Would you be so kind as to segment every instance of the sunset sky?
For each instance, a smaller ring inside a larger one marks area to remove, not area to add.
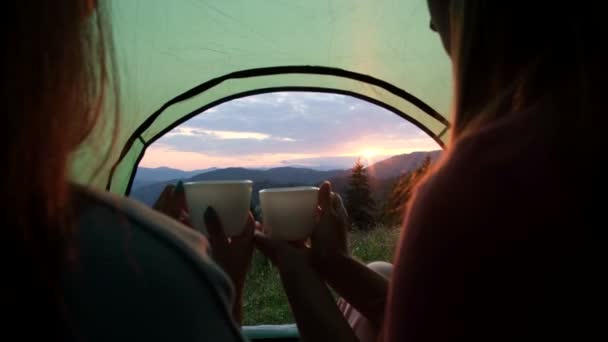
[[[359,156],[371,163],[393,155],[417,151],[437,150],[439,146],[421,130],[393,113],[367,102],[348,96],[318,93],[283,92],[251,96],[226,103],[200,114],[171,131],[148,148],[140,166],[149,167],[165,166],[185,170],[193,170],[214,167],[257,167],[298,166],[322,169],[349,168]]]

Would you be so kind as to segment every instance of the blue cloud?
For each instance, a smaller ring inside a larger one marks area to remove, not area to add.
[[[179,151],[200,152],[211,155],[243,155],[259,153],[319,153],[319,151],[338,150],[350,142],[365,139],[397,139],[402,142],[408,139],[420,139],[427,136],[413,125],[390,111],[356,98],[333,94],[293,92],[289,93],[273,93],[253,96],[240,99],[223,104],[197,116],[186,122],[158,141],[169,148]],[[268,136],[266,139],[256,139],[243,134],[232,139],[225,139],[213,133],[214,131],[227,132],[246,132]],[[191,134],[181,134],[185,129],[190,129]]]

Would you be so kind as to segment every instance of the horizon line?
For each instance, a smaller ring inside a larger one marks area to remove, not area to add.
[[[159,166],[151,167],[138,165],[136,169],[143,168],[152,170],[165,168],[187,172],[202,171],[213,169],[218,170],[234,168],[246,169],[251,170],[283,168],[288,168],[309,169],[322,171],[345,170],[351,169],[350,167],[344,168],[336,167],[338,168],[329,168],[321,166],[313,166],[299,165],[288,165],[254,166],[231,166],[213,167],[215,166],[208,167],[185,169],[169,166]],[[366,168],[372,165],[386,160],[396,156],[409,155],[415,153],[426,153],[441,152],[444,150],[440,148],[439,149],[429,150],[422,150],[399,154],[389,155],[378,155],[383,158],[372,162],[370,165],[366,165]],[[348,157],[364,159],[363,155],[359,157],[350,155],[336,156],[334,157]]]

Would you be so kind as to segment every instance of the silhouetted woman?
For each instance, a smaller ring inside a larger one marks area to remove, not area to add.
[[[453,64],[454,88],[451,140],[440,162],[418,188],[408,207],[387,296],[388,283],[348,255],[345,224],[339,202],[331,196],[329,183],[323,186],[320,197],[321,219],[308,250],[298,250],[263,236],[256,236],[257,246],[277,263],[303,337],[319,340],[352,341],[356,339],[324,286],[328,284],[375,325],[386,341],[439,341],[552,340],[593,336],[603,326],[599,320],[599,279],[603,268],[596,244],[601,213],[599,195],[603,183],[600,174],[606,124],[605,86],[606,80],[606,7],[603,2],[566,3],[535,1],[429,0],[432,29],[437,31]]]
[[[232,283],[208,255],[208,244],[205,238],[168,217],[127,199],[73,185],[68,182],[70,156],[90,135],[96,125],[113,124],[97,122],[104,105],[118,103],[113,71],[111,41],[103,8],[105,1],[85,0],[66,0],[46,1],[23,0],[4,3],[5,27],[1,33],[3,48],[0,65],[2,69],[3,147],[0,152],[3,175],[0,179],[4,200],[1,206],[3,252],[1,308],[4,313],[1,335],[6,338],[28,341],[82,340],[88,341],[242,341],[237,322],[240,318],[240,300],[235,300],[232,307]],[[218,261],[235,285],[237,296],[241,291],[252,250],[253,219],[251,219],[236,253],[226,241],[222,241],[223,252],[216,255],[229,257]],[[183,196],[176,188],[168,196]],[[208,218],[220,228],[214,215],[210,213]],[[97,142],[103,147],[108,142]],[[166,204],[163,211],[170,212]]]

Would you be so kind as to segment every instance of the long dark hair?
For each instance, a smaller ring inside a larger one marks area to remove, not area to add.
[[[603,87],[606,80],[606,31],[604,27],[605,5],[601,2],[591,1],[567,5],[544,1],[511,1],[451,0],[449,18],[451,38],[450,52],[453,62],[455,89],[453,112],[454,124],[452,135],[454,141],[476,130],[480,127],[504,115],[543,103],[544,110],[535,111],[540,115],[545,115],[546,129],[554,134],[556,142],[571,147],[583,148],[599,142],[599,136],[594,132],[600,120],[604,121]],[[576,143],[572,145],[572,135],[574,131]]]
[[[91,134],[113,87],[111,46],[101,2],[93,0],[62,0],[50,1],[22,0],[9,2],[3,5],[7,19],[12,21],[9,29],[2,30],[2,43],[5,47],[1,56],[2,79],[3,131],[4,146],[0,153],[0,162],[5,173],[0,179],[4,200],[1,206],[3,225],[2,242],[10,251],[3,273],[3,309],[15,323],[6,325],[8,329],[20,327],[26,322],[30,329],[19,329],[17,337],[25,340],[43,332],[45,339],[65,336],[65,314],[62,302],[63,274],[70,248],[74,225],[70,223],[72,211],[68,179],[70,154]]]

